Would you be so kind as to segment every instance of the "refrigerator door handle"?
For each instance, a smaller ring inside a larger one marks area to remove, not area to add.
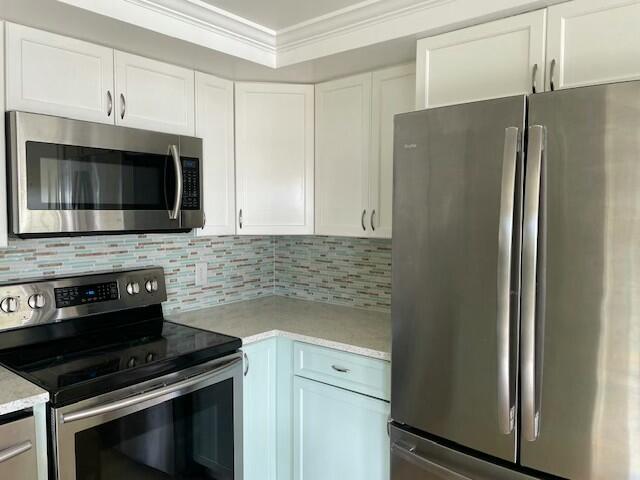
[[[519,148],[519,129],[515,127],[507,127],[505,133],[504,154],[503,158],[501,192],[498,244],[497,287],[497,336],[498,418],[500,431],[507,436],[513,431],[515,422],[515,383],[512,378],[513,370],[511,363],[511,304],[513,227],[514,219],[516,170]]]
[[[521,323],[522,333],[522,394],[523,416],[522,425],[524,437],[527,441],[535,441],[538,437],[540,416],[537,392],[537,369],[536,360],[537,320],[538,314],[536,310],[537,296],[537,277],[540,213],[543,159],[546,141],[546,128],[539,125],[529,126],[529,136],[525,185],[523,230],[522,279],[522,319]]]

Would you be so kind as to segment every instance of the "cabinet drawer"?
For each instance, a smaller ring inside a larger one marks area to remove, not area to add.
[[[296,342],[294,346],[294,371],[296,375],[381,399],[390,400],[390,364],[384,361],[322,347]]]

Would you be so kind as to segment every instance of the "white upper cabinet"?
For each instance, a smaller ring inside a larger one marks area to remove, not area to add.
[[[115,79],[116,95],[115,103],[116,124],[131,127],[193,136],[195,132],[194,95],[194,71],[132,54],[115,51]]]
[[[371,74],[363,74],[316,85],[316,233],[323,235],[366,236],[369,217],[369,160],[371,131]]]
[[[236,185],[237,233],[242,234],[268,234],[266,235],[313,234],[314,197],[314,87],[310,85],[258,83],[236,83]]]
[[[393,179],[393,159],[394,115],[414,110],[415,102],[414,88],[415,84],[415,65],[411,64],[374,72],[372,79],[372,128],[371,143],[372,147],[369,174],[370,183],[369,190],[369,204],[370,212],[369,219],[370,235],[374,237],[391,238],[392,217]]]
[[[543,90],[545,55],[545,9],[484,24],[420,40],[417,45],[417,63],[416,104],[419,109],[527,93],[531,93],[535,84],[539,92]]]
[[[6,110],[19,110],[61,116],[81,120],[108,123],[113,123],[115,111],[113,63],[113,50],[105,47],[11,23],[6,23]]]
[[[203,139],[203,187],[205,222],[205,227],[197,231],[197,235],[231,235],[235,233],[235,166],[234,143],[234,82],[197,72],[195,76],[196,86],[196,116],[195,135]]]
[[[575,87],[584,85],[631,80],[640,78],[640,0],[580,0],[560,4],[549,8],[548,16],[547,83],[550,90],[552,81],[554,89]]]

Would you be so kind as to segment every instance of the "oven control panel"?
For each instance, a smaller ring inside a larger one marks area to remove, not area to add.
[[[163,268],[156,267],[144,269],[94,274],[74,277],[66,277],[36,280],[19,284],[10,284],[0,285],[0,330],[58,321],[102,313],[159,304],[166,300],[166,288]]]
[[[117,282],[107,282],[98,284],[55,288],[54,291],[55,299],[57,308],[81,305],[91,303],[102,302],[112,300],[117,300],[119,297]]]

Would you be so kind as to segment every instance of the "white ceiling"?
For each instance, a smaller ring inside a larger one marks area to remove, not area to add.
[[[362,2],[362,0],[202,0],[209,4],[273,30],[279,30]]]

